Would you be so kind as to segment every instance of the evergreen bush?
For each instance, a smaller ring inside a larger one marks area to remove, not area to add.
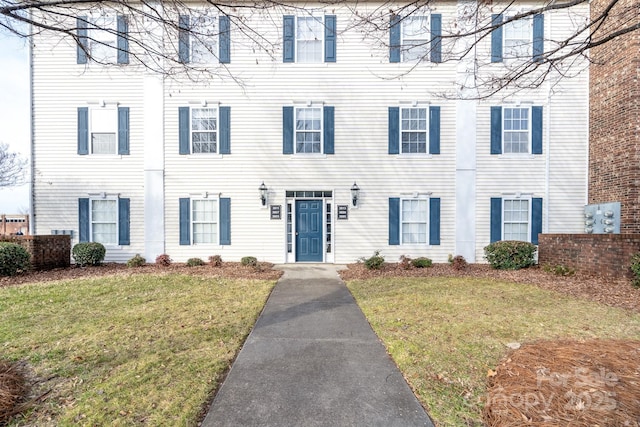
[[[72,249],[72,255],[76,263],[77,264],[82,267],[89,265],[94,266],[100,265],[104,260],[106,253],[106,248],[101,243],[95,242],[82,242],[75,245]]]

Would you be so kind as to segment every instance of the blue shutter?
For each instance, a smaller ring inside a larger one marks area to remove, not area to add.
[[[500,14],[493,14],[492,17],[492,26],[499,26],[492,30],[491,37],[491,62],[502,62],[503,58],[503,26],[502,28],[503,16]]]
[[[491,154],[502,154],[502,107],[498,106],[492,106],[491,109]]]
[[[190,236],[190,198],[179,198],[179,245],[191,245]]]
[[[290,106],[284,106],[283,109],[283,154],[294,154],[294,108]]]
[[[130,155],[129,139],[129,107],[118,107],[118,155]]]
[[[190,111],[189,107],[179,107],[179,154],[185,155],[190,153]]]
[[[190,63],[190,41],[189,39],[190,35],[189,33],[190,19],[188,15],[179,15],[179,33],[178,50],[178,54],[179,62],[184,63]]]
[[[128,22],[125,16],[119,15],[117,17],[117,63],[120,64],[129,64],[129,51],[128,28]]]
[[[89,219],[90,205],[89,198],[78,198],[79,216],[79,242],[88,242],[90,239],[90,224]]]
[[[440,154],[440,106],[430,106],[429,109],[429,154]]]
[[[389,245],[400,245],[400,198],[389,198]]]
[[[230,63],[230,46],[231,42],[230,37],[230,18],[224,14],[219,17],[219,26],[220,30],[219,39],[219,59],[220,63]]]
[[[79,16],[76,21],[77,33],[78,40],[77,41],[77,64],[86,64],[88,59],[87,55],[89,47],[88,46],[88,41],[87,20],[87,16]]]
[[[325,15],[325,62],[336,62],[336,15]]]
[[[541,62],[544,51],[544,14],[536,14],[533,18],[533,60],[537,62]]]
[[[401,37],[401,19],[399,15],[392,15],[390,21],[390,37],[389,46],[390,50],[389,55],[389,59],[390,63],[400,63]]]
[[[502,240],[502,198],[491,198],[490,223],[490,242],[494,242]]]
[[[543,106],[532,106],[532,154],[542,154],[543,150]]]
[[[325,106],[323,110],[323,114],[324,118],[323,123],[324,154],[334,154],[334,131],[335,133],[334,124],[334,106]]]
[[[441,202],[440,198],[430,198],[429,215],[430,219],[429,230],[429,245],[440,245],[440,208]]]
[[[531,243],[538,245],[538,234],[542,233],[543,207],[543,202],[542,198],[532,198],[532,202],[531,237]]]
[[[219,203],[219,210],[220,232],[220,238],[219,245],[231,245],[230,215],[231,217],[230,206],[230,198],[220,198]]]
[[[287,63],[291,62],[295,62],[295,17],[290,15],[285,15],[283,18],[283,62]]]
[[[130,198],[120,198],[118,201],[118,223],[119,245],[130,245]]]
[[[219,107],[219,118],[220,122],[219,126],[220,132],[220,136],[219,141],[220,145],[219,150],[219,154],[230,154],[230,107]]]
[[[77,110],[77,151],[79,155],[87,155],[89,151],[88,150],[88,107],[79,107]]]
[[[389,107],[388,128],[388,154],[399,154],[399,141],[400,111],[399,107]]]
[[[442,43],[442,18],[441,14],[431,14],[431,35],[430,58],[431,62],[437,63],[441,63]]]

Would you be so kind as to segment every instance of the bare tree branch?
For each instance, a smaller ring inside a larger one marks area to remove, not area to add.
[[[589,53],[590,49],[611,43],[640,29],[640,2],[621,0],[546,0],[537,7],[525,8],[513,0],[497,5],[482,1],[459,1],[457,20],[442,25],[442,31],[437,40],[431,37],[423,43],[423,56],[394,75],[380,76],[385,79],[399,78],[430,61],[431,47],[434,41],[442,47],[442,62],[466,61],[473,65],[474,78],[464,83],[454,92],[440,94],[447,97],[469,97],[482,98],[492,96],[508,88],[509,92],[535,88],[552,78],[571,78],[586,68],[591,60]],[[253,26],[251,16],[256,14],[273,28],[273,34],[280,34],[283,13],[313,13],[308,4],[285,0],[257,0],[245,2],[205,0],[198,4],[181,0],[131,2],[127,0],[0,0],[0,28],[26,38],[45,32],[56,33],[79,47],[91,62],[109,66],[118,66],[110,61],[95,56],[89,46],[108,47],[94,29],[117,37],[119,31],[113,26],[100,27],[90,15],[97,10],[126,16],[128,24],[127,40],[129,61],[166,77],[187,76],[195,81],[209,79],[213,75],[244,85],[241,76],[234,75],[225,64],[215,67],[180,60],[178,34],[186,31],[191,38],[207,48],[207,41],[213,34],[196,24],[181,28],[179,15],[189,15],[194,23],[205,22],[207,13],[229,16],[235,40],[242,39],[243,48],[265,53],[272,61],[281,61],[282,38],[269,36]],[[425,15],[440,5],[433,0],[415,0],[404,3],[389,1],[373,5],[355,0],[326,0],[317,4],[317,10],[338,7],[350,12],[351,20],[343,24],[343,32],[358,31],[367,42],[384,52],[390,50],[389,33],[395,16],[399,18],[398,26],[411,17]],[[534,17],[539,13],[571,20],[573,28],[561,36],[545,32],[544,49],[535,59],[520,57],[510,58],[498,66],[487,59],[486,48],[494,31]],[[88,35],[80,37],[77,22],[88,28]],[[504,19],[494,22],[491,15],[501,14]],[[209,54],[217,58],[219,53],[211,48]]]
[[[0,144],[0,188],[7,187],[17,186],[25,183],[26,169],[28,161],[20,156],[18,153],[10,152],[7,144]]]

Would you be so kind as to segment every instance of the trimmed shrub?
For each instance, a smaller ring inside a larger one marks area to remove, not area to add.
[[[632,283],[634,287],[639,288],[640,288],[640,253],[633,255],[631,259],[630,268],[633,274],[633,278]]]
[[[555,275],[564,276],[571,276],[575,274],[575,270],[572,268],[562,265],[558,265],[554,266],[547,264],[542,267],[544,271],[550,273],[554,273]]]
[[[420,258],[412,259],[411,264],[416,268],[427,268],[432,267],[433,263],[432,260],[426,257],[418,257]]]
[[[186,266],[190,267],[201,266],[205,264],[205,263],[202,259],[198,258],[189,258],[186,263]]]
[[[451,263],[454,269],[458,270],[462,270],[466,268],[468,264],[465,258],[461,255],[456,255],[458,256],[453,257]]]
[[[400,261],[399,265],[401,269],[408,270],[414,268],[413,263],[412,265],[412,260],[409,256],[403,255],[400,256]]]
[[[167,254],[161,254],[156,257],[155,262],[157,264],[164,267],[167,267],[171,265],[172,261],[169,255]]]
[[[241,259],[241,265],[246,266],[256,267],[258,265],[257,258],[252,256],[246,256]]]
[[[145,265],[146,263],[146,259],[139,254],[136,254],[136,255],[127,261],[126,265],[131,268],[132,267],[141,267]]]
[[[484,248],[485,257],[492,267],[496,269],[509,270],[515,270],[529,267],[535,264],[534,256],[537,249],[532,243],[520,241],[499,241],[490,244]]]
[[[220,255],[213,255],[208,258],[209,262],[212,267],[221,267],[223,263],[222,259]]]
[[[8,242],[0,242],[0,275],[5,276],[12,276],[30,269],[31,265],[30,260],[30,255],[25,248],[17,244]]]
[[[106,248],[101,243],[95,242],[82,242],[73,246],[72,251],[72,255],[76,263],[77,264],[82,267],[89,265],[94,266],[100,265],[104,260],[106,253]]]
[[[369,258],[364,258],[363,260],[365,267],[369,270],[376,270],[381,269],[384,264],[385,259],[381,254],[380,256],[380,251],[375,251],[373,256]]]

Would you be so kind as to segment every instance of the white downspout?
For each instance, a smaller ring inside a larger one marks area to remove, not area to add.
[[[545,117],[544,119],[546,123],[545,131],[546,135],[545,165],[545,194],[543,206],[543,224],[542,233],[548,233],[549,229],[549,217],[550,195],[550,170],[551,148],[551,134],[550,130],[551,126],[551,102],[552,92],[551,78],[547,78],[547,99],[546,101],[547,105]],[[551,23],[552,14],[548,14],[549,16],[545,17],[547,21],[546,27],[549,28],[549,33],[553,27]],[[549,38],[551,40],[551,33]]]
[[[36,222],[34,201],[35,197],[34,195],[35,179],[36,175],[35,170],[34,127],[34,110],[33,81],[34,77],[33,56],[33,35],[32,26],[30,23],[29,28],[29,102],[30,126],[29,124],[30,150],[30,162],[29,193],[29,234],[33,235],[35,231],[35,222]]]

